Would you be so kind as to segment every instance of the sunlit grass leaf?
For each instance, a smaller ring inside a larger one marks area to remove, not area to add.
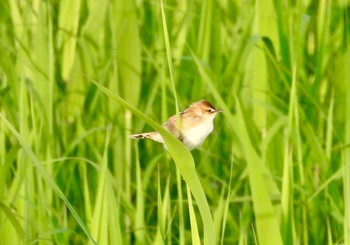
[[[188,204],[189,212],[191,228],[192,244],[201,244],[199,235],[198,231],[198,227],[196,219],[196,217],[193,205],[191,194],[191,192],[187,184],[187,188]]]
[[[24,152],[29,158],[32,162],[35,167],[37,172],[41,175],[51,189],[55,192],[57,196],[61,198],[70,211],[71,213],[87,236],[93,244],[97,244],[89,231],[79,215],[75,209],[70,202],[56,183],[53,177],[49,175],[45,168],[40,161],[36,156],[22,136],[19,133],[5,117],[1,112],[0,117],[3,121],[6,126],[16,138],[21,146]]]
[[[153,128],[161,134],[169,151],[169,152],[172,157],[182,176],[186,182],[190,189],[198,206],[200,214],[202,219],[204,230],[204,244],[211,244],[215,243],[215,229],[209,206],[204,192],[195,169],[195,164],[192,156],[185,146],[157,123],[130,104],[117,95],[113,93],[107,88],[95,81],[91,81],[104,93],[109,97],[116,101],[125,108],[129,110],[137,116],[141,118]]]
[[[3,238],[12,233],[13,232],[12,236],[14,236],[13,238],[22,242],[24,241],[24,231],[20,224],[19,220],[18,219],[13,212],[7,206],[0,202],[0,209],[2,214],[6,214],[5,215],[8,220],[5,224],[3,222],[3,227],[1,232],[0,233],[1,234],[3,235]],[[15,235],[14,232],[11,230],[13,230],[17,233]],[[8,234],[3,234],[1,233],[5,232]]]
[[[264,176],[270,172],[262,166],[262,160],[256,151],[256,147],[252,144],[252,138],[247,125],[251,124],[243,111],[244,109],[241,102],[237,97],[235,98],[236,110],[236,115],[234,116],[213,84],[208,74],[203,67],[199,59],[192,53],[192,57],[193,57],[203,81],[210,87],[211,92],[220,105],[220,107],[224,109],[225,115],[232,124],[234,121],[235,126],[231,125],[231,126],[241,143],[248,166],[248,171],[255,215],[259,244],[282,244],[282,241],[278,223],[273,208],[268,189],[268,184],[274,185],[274,183]],[[272,238],[270,235],[271,233],[275,235]]]
[[[60,6],[60,10],[58,19],[58,23],[60,30],[58,35],[59,45],[62,49],[62,69],[61,67],[62,78],[66,81],[68,81],[70,74],[74,61],[76,54],[77,38],[77,34],[79,23],[80,14],[81,2],[80,0],[73,1],[67,0],[62,0]]]
[[[256,223],[256,227],[259,244],[282,244],[282,240],[278,222],[273,209],[267,186],[266,178],[263,171],[261,159],[257,154],[254,148],[251,144],[246,126],[244,113],[242,111],[243,109],[240,101],[236,98],[237,114],[236,118],[237,128],[240,128],[240,138],[244,146],[244,150],[247,161],[249,177]]]
[[[133,105],[137,106],[140,98],[141,86],[142,85],[141,80],[141,49],[137,14],[134,1],[129,1],[117,1],[115,8],[113,8],[113,21],[115,21],[116,28],[111,32],[116,36],[112,36],[117,48],[118,71],[123,94],[128,102]],[[130,91],[134,91],[131,94]]]

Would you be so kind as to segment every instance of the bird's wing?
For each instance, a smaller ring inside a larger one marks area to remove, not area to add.
[[[163,129],[164,128],[171,133],[175,137],[181,141],[182,141],[182,136],[180,131],[178,127],[177,120],[177,116],[175,115],[171,117],[170,117],[167,122],[162,125]],[[181,111],[180,116],[182,116],[183,112],[182,113]]]

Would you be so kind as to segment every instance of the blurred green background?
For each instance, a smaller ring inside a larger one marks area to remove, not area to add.
[[[144,0],[1,0],[0,8],[0,244],[203,244],[350,244],[350,0],[245,1],[233,0],[154,1]],[[215,129],[200,148],[191,152],[193,159],[182,149],[177,150],[176,142],[170,156],[160,144],[150,141],[131,141],[128,135],[154,129],[147,122],[146,115],[161,124],[176,112],[177,102],[180,111],[199,99],[207,99],[216,107],[226,111],[215,119]],[[187,161],[194,161],[196,171],[186,168]],[[206,198],[198,199],[203,192]]]

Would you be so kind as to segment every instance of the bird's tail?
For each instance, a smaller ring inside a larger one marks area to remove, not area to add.
[[[162,138],[158,132],[145,132],[147,133],[134,134],[129,136],[129,138],[136,139],[150,139],[156,141],[160,143],[164,143],[164,142]]]
[[[129,138],[136,139],[142,139],[151,138],[152,134],[154,134],[154,132],[149,132],[145,133],[135,134],[129,136]]]

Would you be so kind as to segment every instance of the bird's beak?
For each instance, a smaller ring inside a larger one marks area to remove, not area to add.
[[[215,111],[216,113],[223,112],[225,111],[221,109],[219,109]]]

